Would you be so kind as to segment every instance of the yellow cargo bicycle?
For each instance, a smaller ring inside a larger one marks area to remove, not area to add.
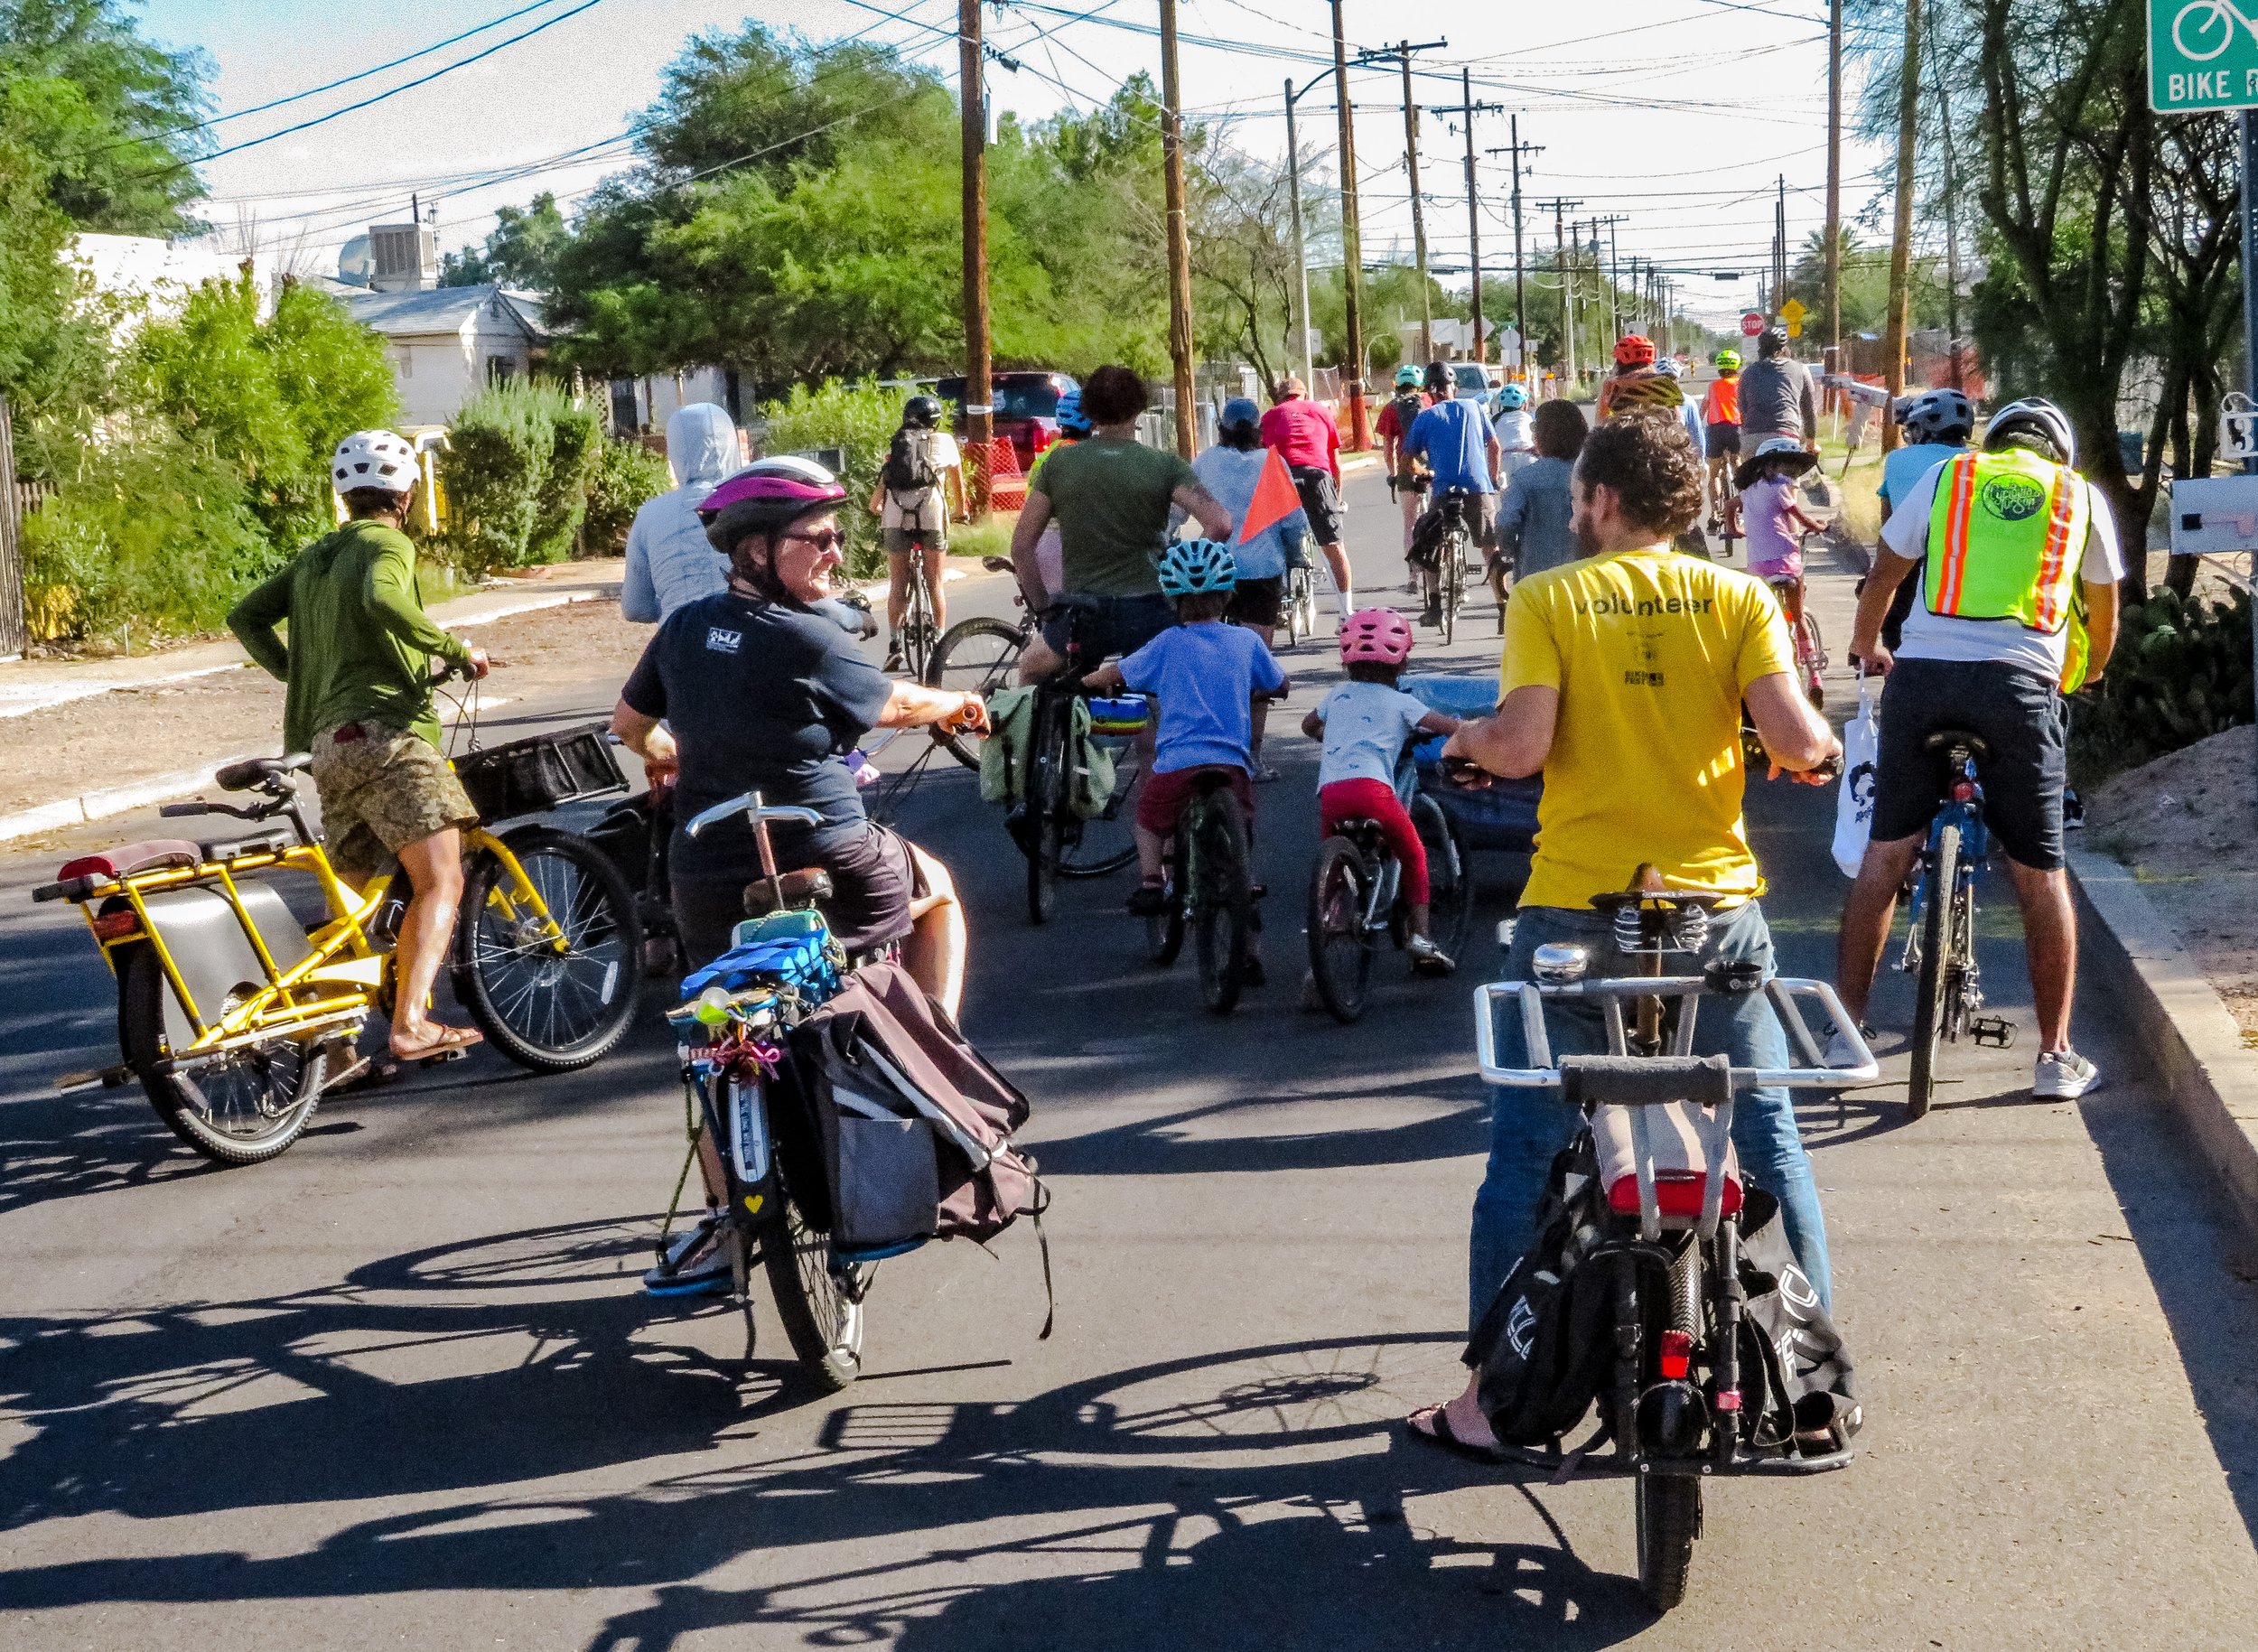
[[[217,772],[220,789],[250,797],[239,805],[204,800],[164,806],[163,817],[227,815],[258,828],[233,838],[153,840],[70,861],[32,898],[77,903],[118,984],[119,1065],[62,1081],[65,1091],[140,1083],[159,1116],[191,1150],[223,1164],[257,1163],[283,1153],[308,1125],[325,1087],[362,1070],[356,1045],[370,1011],[390,1009],[393,947],[410,891],[394,863],[357,891],[339,877],[304,815],[293,778],[309,761],[303,754],[238,762]],[[637,1007],[639,930],[634,895],[602,848],[581,835],[528,820],[497,833],[483,823],[465,832],[465,886],[450,965],[453,991],[491,1044],[520,1066],[550,1073],[585,1067],[617,1046]],[[627,789],[600,724],[471,752],[456,767],[484,823]],[[303,903],[309,878],[325,915],[303,923],[285,893],[292,873]]]

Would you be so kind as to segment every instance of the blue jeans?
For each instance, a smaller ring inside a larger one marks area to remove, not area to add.
[[[1495,1088],[1492,1097],[1492,1139],[1486,1175],[1473,1204],[1470,1253],[1470,1326],[1479,1320],[1512,1266],[1535,1237],[1531,1219],[1553,1158],[1582,1125],[1575,1112],[1544,1092]],[[1831,1281],[1822,1210],[1787,1089],[1769,1087],[1743,1092],[1736,1097],[1732,1137],[1744,1177],[1779,1199],[1787,1239],[1824,1303],[1831,1307]],[[1776,1069],[1788,1066],[1786,1034],[1768,999],[1751,994],[1703,998],[1696,1024],[1695,1054],[1727,1053],[1736,1065]],[[1638,960],[1615,949],[1610,918],[1595,911],[1533,907],[1520,911],[1504,978],[1530,980],[1535,949],[1550,941],[1588,947],[1594,976],[1633,975]],[[1715,914],[1700,962],[1757,960],[1774,974],[1770,936],[1758,903]],[[1546,1005],[1546,1024],[1554,1054],[1603,1052],[1607,1045],[1597,1009],[1555,1001]],[[1517,1017],[1500,1016],[1498,1041],[1501,1064],[1516,1065],[1525,1058]],[[1681,957],[1664,966],[1673,974],[1692,974],[1692,960]]]

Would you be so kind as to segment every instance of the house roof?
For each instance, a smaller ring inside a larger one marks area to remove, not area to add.
[[[359,293],[343,300],[356,320],[386,336],[411,336],[456,332],[475,315],[490,314],[496,326],[514,329],[537,341],[543,337],[538,305],[527,295],[508,294],[496,285],[483,284],[414,292]]]

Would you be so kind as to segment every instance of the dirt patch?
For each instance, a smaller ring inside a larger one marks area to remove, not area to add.
[[[2258,824],[2258,730],[2235,728],[2117,776],[2088,796],[2088,836],[2094,846],[2125,863],[2221,994],[2249,1042],[2258,1039],[2258,860],[2251,850],[2253,826]]]
[[[206,677],[117,691],[0,722],[0,815],[90,791],[124,787],[238,755],[280,751],[284,687],[248,665]],[[483,705],[507,718],[508,705],[605,680],[624,682],[652,629],[624,622],[614,600],[594,600],[522,613],[461,630],[499,662],[483,686]]]

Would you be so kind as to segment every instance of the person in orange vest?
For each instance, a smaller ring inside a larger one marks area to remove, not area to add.
[[[2107,500],[2076,471],[2076,438],[2067,416],[2049,401],[2012,402],[1989,421],[1983,447],[1936,466],[1898,501],[1881,532],[1881,553],[1860,598],[1851,651],[1889,679],[1881,702],[1871,835],[1838,931],[1838,988],[1846,1009],[1862,1022],[1899,894],[1921,851],[1940,798],[1936,761],[1926,738],[1946,727],[1974,733],[1989,750],[1980,762],[1986,826],[2004,853],[2021,913],[2040,1039],[2032,1093],[2042,1098],[2076,1098],[2099,1082],[2098,1069],[2073,1049],[2069,1036],[2077,937],[2063,843],[2067,727],[2062,694],[2099,675],[2113,647],[2123,557]],[[1926,557],[1922,583],[1894,651],[1879,638],[1895,592]]]
[[[1727,348],[1718,351],[1713,362],[1718,375],[1703,396],[1701,416],[1704,426],[1704,451],[1707,460],[1710,532],[1722,532],[1724,522],[1726,474],[1742,451],[1740,425],[1740,371],[1742,359],[1737,350]]]

